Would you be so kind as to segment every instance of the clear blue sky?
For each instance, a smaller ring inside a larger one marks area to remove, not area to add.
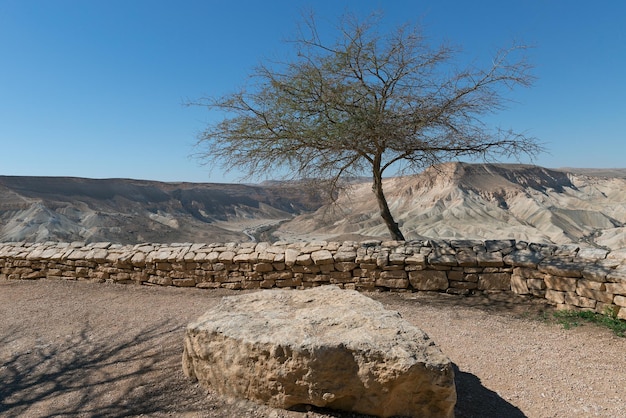
[[[364,16],[375,10],[383,10],[385,23],[392,27],[405,22],[418,22],[434,43],[444,40],[463,47],[464,54],[481,62],[497,49],[516,41],[536,46],[529,54],[538,79],[531,89],[518,90],[510,97],[518,101],[492,120],[497,124],[538,137],[550,150],[534,162],[545,167],[626,167],[626,2],[621,0],[473,0],[362,0],[276,1],[228,0],[0,0],[0,175],[75,176],[97,178],[119,177],[168,181],[237,181],[236,173],[225,175],[219,170],[210,171],[191,157],[197,134],[212,117],[204,108],[182,106],[186,100],[230,92],[245,82],[247,74],[262,58],[284,55],[287,47],[282,41],[294,33],[303,9],[312,8],[318,17],[333,22],[347,11]]]

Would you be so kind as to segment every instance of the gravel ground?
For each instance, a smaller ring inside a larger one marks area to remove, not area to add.
[[[110,417],[133,416],[156,417],[282,417],[286,418],[357,417],[353,414],[321,410],[301,411],[282,411],[246,402],[224,399],[186,380],[180,367],[184,326],[233,291],[170,288],[41,280],[13,282],[0,280],[0,417]],[[496,294],[466,297],[439,294],[371,293],[371,297],[380,301],[389,309],[399,311],[405,319],[423,329],[455,363],[458,398],[456,417],[626,417],[626,339],[616,337],[608,330],[590,324],[567,330],[544,318],[551,308],[542,302]]]

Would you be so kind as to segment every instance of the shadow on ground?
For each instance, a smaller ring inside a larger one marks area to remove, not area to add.
[[[172,411],[171,401],[177,398],[176,393],[164,394],[177,388],[163,387],[168,383],[154,378],[166,370],[175,374],[180,362],[158,344],[151,345],[151,341],[163,341],[163,336],[176,330],[170,323],[160,323],[137,331],[129,338],[101,334],[86,323],[80,331],[55,343],[42,342],[30,347],[23,347],[3,358],[0,370],[0,415],[5,417],[42,416],[69,417],[109,417],[151,413],[163,410]],[[0,338],[0,345],[7,345],[17,341],[18,329]],[[184,395],[180,394],[178,408],[185,408]]]
[[[527,417],[524,413],[516,407],[501,397],[495,392],[483,386],[479,378],[470,373],[460,371],[456,365],[454,365],[455,373],[455,381],[457,392],[457,403],[455,409],[455,418],[472,418],[497,417],[518,418]]]

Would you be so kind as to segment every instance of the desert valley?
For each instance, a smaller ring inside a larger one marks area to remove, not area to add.
[[[138,180],[0,176],[0,241],[44,242],[49,241],[107,241],[128,244],[146,242],[207,242],[282,241],[387,239],[387,231],[379,216],[368,179],[360,180],[334,204],[328,204],[323,193],[292,182],[269,182],[255,185],[208,183],[166,183]],[[543,243],[582,243],[600,248],[617,249],[626,247],[626,169],[550,169],[530,165],[450,163],[428,169],[418,175],[388,178],[385,184],[386,198],[407,239],[435,238],[512,239]]]

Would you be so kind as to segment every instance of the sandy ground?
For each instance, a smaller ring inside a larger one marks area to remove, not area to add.
[[[0,281],[0,417],[110,417],[133,416],[156,417],[268,417],[280,418],[353,417],[358,415],[321,410],[301,411],[284,411],[222,398],[186,380],[180,367],[184,327],[230,291],[169,288],[40,280],[31,282]],[[567,330],[542,318],[548,307],[542,303],[508,299],[498,295],[471,297],[425,294],[374,293],[369,295],[427,332],[456,365],[457,417],[626,417],[626,339],[617,337],[605,329],[587,325]]]

